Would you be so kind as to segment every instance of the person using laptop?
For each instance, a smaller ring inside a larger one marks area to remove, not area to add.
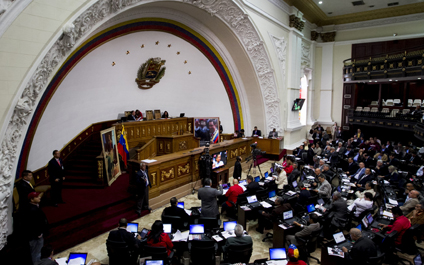
[[[205,178],[204,181],[204,187],[200,188],[198,191],[198,197],[201,201],[201,216],[206,217],[218,217],[219,219],[219,208],[217,204],[217,197],[222,195],[223,191],[222,186],[222,180],[219,181],[218,190],[211,187],[211,182],[212,182],[210,178]]]
[[[243,193],[243,189],[238,185],[238,179],[234,178],[233,181],[233,186],[231,186],[228,190],[225,195],[227,197],[227,201],[226,201],[222,204],[221,211],[221,215],[229,209],[232,208],[234,208],[236,204],[238,195]]]
[[[169,256],[173,248],[173,244],[167,233],[164,233],[163,222],[159,220],[156,220],[152,226],[151,231],[148,232],[147,237],[147,244],[148,246],[157,247],[165,247],[167,250],[168,257]]]
[[[331,196],[331,186],[329,182],[326,179],[325,175],[321,174],[319,175],[318,176],[318,180],[320,183],[318,187],[318,189],[312,190],[318,193],[323,199],[329,199]]]
[[[406,216],[411,223],[411,225],[420,224],[418,225],[423,225],[424,223],[424,201],[421,201],[420,203],[416,205],[414,210]]]
[[[324,228],[324,235],[326,238],[330,238],[338,228],[344,228],[348,220],[348,212],[347,205],[346,201],[342,199],[340,192],[337,191],[333,193],[333,201],[330,206],[326,212],[325,218],[327,222]]]
[[[129,249],[137,251],[142,248],[141,247],[141,236],[137,234],[137,237],[134,237],[134,234],[128,231],[127,232],[127,227],[128,223],[126,218],[121,218],[119,221],[117,230],[114,230],[109,233],[108,240],[116,242],[126,242],[128,246]]]
[[[164,215],[173,216],[178,216],[186,222],[187,221],[189,221],[189,216],[185,211],[184,209],[177,207],[178,203],[178,199],[176,197],[172,197],[170,200],[170,202],[171,206],[164,209],[163,213]]]
[[[377,257],[377,250],[374,242],[370,239],[362,237],[362,234],[360,230],[356,228],[352,228],[350,231],[350,236],[353,242],[354,241],[352,249],[351,248],[350,253],[346,247],[342,247],[342,250],[345,254],[345,259],[349,261],[350,264],[365,264],[369,257]]]
[[[308,221],[309,225],[304,225],[297,222],[293,222],[293,224],[297,226],[302,228],[302,230],[298,232],[293,235],[287,235],[286,237],[287,243],[288,245],[292,244],[297,246],[301,246],[305,243],[304,242],[300,240],[298,242],[297,238],[305,238],[309,236],[315,231],[320,229],[320,224],[318,221],[318,216],[315,214],[310,214],[309,219]]]
[[[246,178],[248,185],[246,186],[246,190],[248,193],[248,195],[255,195],[256,193],[260,188],[260,187],[259,183],[254,181],[253,177],[250,175]]]
[[[311,196],[311,195],[310,191],[305,188],[303,182],[299,182],[298,184],[299,190],[300,188],[300,192],[301,193],[297,194],[298,199],[298,203],[302,205],[306,205],[308,201],[308,200]]]
[[[391,211],[393,215],[394,221],[392,225],[388,225],[380,224],[378,225],[383,229],[387,229],[385,228],[391,229],[385,234],[389,234],[395,231],[397,231],[396,239],[395,240],[395,245],[399,247],[402,243],[402,238],[406,230],[410,228],[411,224],[408,219],[404,216],[402,210],[398,207],[392,207]]]
[[[287,175],[286,171],[280,168],[277,168],[278,177],[273,177],[275,181],[275,182],[278,186],[278,190],[283,190],[285,185],[289,184],[288,183]]]
[[[53,259],[54,252],[51,246],[50,245],[46,245],[42,247],[41,252],[41,257],[40,261],[37,262],[33,265],[55,265],[59,264]]]
[[[223,247],[223,252],[225,253],[231,245],[232,246],[236,246],[249,244],[253,244],[253,242],[251,236],[243,236],[244,230],[243,226],[239,224],[237,224],[234,229],[234,234],[235,232],[236,237],[231,237],[227,238],[225,245]]]
[[[352,211],[354,207],[356,207],[354,213],[355,217],[359,217],[363,211],[364,212],[366,210],[371,209],[373,205],[373,196],[371,193],[367,192],[366,191],[364,198],[359,198],[354,201],[349,207],[349,210]]]
[[[263,235],[263,233],[264,228],[270,229],[268,228],[272,227],[272,222],[277,221],[278,217],[282,216],[284,212],[288,211],[293,209],[289,203],[286,203],[282,197],[277,197],[275,201],[275,207],[272,211],[271,213],[266,212],[261,210],[259,210],[258,222],[258,226],[255,230]]]

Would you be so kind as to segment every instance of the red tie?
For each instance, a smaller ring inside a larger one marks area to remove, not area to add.
[[[60,167],[61,165],[59,159],[57,159],[57,161],[59,165]]]

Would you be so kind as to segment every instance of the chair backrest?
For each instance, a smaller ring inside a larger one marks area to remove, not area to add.
[[[155,247],[147,245],[145,245],[143,246],[144,252],[144,256],[150,256],[155,260],[164,260],[168,259],[168,255],[167,250],[165,247]]]
[[[258,200],[263,200],[267,198],[268,198],[269,194],[269,193],[268,189],[263,189],[256,191],[256,196]]]
[[[111,265],[126,264],[135,264],[136,259],[138,255],[133,255],[133,251],[129,248],[126,242],[120,241],[112,241],[108,239],[106,241],[106,246],[109,258],[109,264]]]
[[[393,109],[390,115],[391,117],[395,117],[396,115],[399,111],[399,109]]]
[[[371,112],[378,112],[378,107],[372,107],[371,110]]]
[[[190,257],[191,255],[192,264],[200,264],[211,265],[215,265],[215,241],[192,240],[191,242]]]
[[[172,224],[173,229],[180,229],[184,228],[184,220],[179,216],[174,216],[166,215],[162,214],[161,219],[163,223],[168,223]]]
[[[363,112],[369,112],[370,111],[370,107],[364,107],[363,110]]]
[[[413,103],[412,107],[421,106],[421,103]]]
[[[340,178],[336,175],[331,179],[331,183],[332,187],[338,187],[340,184]]]
[[[394,104],[400,104],[401,102],[401,100],[399,99],[395,99],[393,100]]]
[[[322,226],[317,230],[313,231],[309,237],[309,240],[307,241],[306,248],[308,252],[308,253],[312,253],[316,250],[317,246],[317,240],[323,229],[323,226]]]
[[[378,265],[383,264],[383,263],[385,256],[385,252],[383,252],[378,249],[377,250],[377,256],[375,257],[370,257],[366,260],[366,264],[369,265]]]
[[[356,111],[362,111],[363,107],[359,106],[357,106],[355,110]]]
[[[384,113],[389,113],[389,108],[383,108],[381,112]]]
[[[410,112],[410,110],[408,109],[403,109],[402,112],[402,114],[405,114]]]
[[[416,99],[412,102],[415,103],[421,104],[422,100],[421,102],[421,99]]]
[[[302,157],[301,157],[304,162],[307,160],[307,154],[308,156],[307,152],[303,152],[302,155]]]
[[[236,263],[245,263],[245,264],[249,263],[250,258],[252,254],[253,248],[252,249],[253,244],[251,243],[249,244],[235,245],[231,245],[228,247],[227,254],[227,259],[226,261],[231,264]]]
[[[393,99],[387,99],[386,104],[384,105],[389,106],[394,106],[394,102]]]
[[[209,229],[210,230],[216,228],[220,228],[219,219],[212,217],[200,217],[198,220],[198,224],[204,224],[205,229]]]
[[[378,101],[372,101],[370,105],[373,106],[378,106]]]
[[[237,205],[243,205],[247,203],[247,198],[248,194],[246,191],[245,193],[239,194],[237,198]]]

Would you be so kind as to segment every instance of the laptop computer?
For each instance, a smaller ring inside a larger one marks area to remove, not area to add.
[[[298,184],[296,180],[292,182],[292,185],[295,190],[298,190]]]
[[[254,179],[255,182],[259,182],[260,180],[260,176],[256,176]]]
[[[376,218],[371,224],[371,228],[373,228],[380,229],[381,227],[379,225],[380,223],[385,225],[389,225],[391,221],[387,219],[380,218]]]
[[[138,231],[138,225],[140,224],[136,223],[127,223],[127,228],[125,229],[129,232],[133,233],[137,233]]]
[[[316,210],[314,204],[309,204],[311,205],[307,205],[307,209],[308,213],[314,212]]]
[[[177,207],[183,209],[184,209],[184,202],[178,202]]]
[[[171,239],[173,238],[172,233],[172,224],[163,224],[163,227],[164,233],[168,234],[168,235]]]
[[[72,264],[76,264],[85,265],[86,263],[88,253],[75,253],[71,252],[69,255],[67,263],[74,262],[76,262]]]
[[[149,232],[149,230],[145,228],[143,228],[141,232],[138,234],[141,236],[142,240],[146,238],[144,237],[146,237],[148,232]]]
[[[245,180],[240,180],[239,183],[239,185],[243,185],[243,186],[247,185],[247,181]]]
[[[162,260],[145,260],[145,265],[164,265],[164,261]]]
[[[272,173],[274,172],[274,168],[272,166],[270,169],[271,174]]]
[[[247,200],[250,208],[255,208],[261,206],[261,205],[258,201],[256,195],[251,195],[253,196],[247,196]]]
[[[266,178],[270,175],[269,174],[267,170],[264,174],[264,178]]]
[[[193,224],[195,225],[190,225],[189,234],[189,240],[202,240],[202,238],[204,234],[204,225],[202,224]]]
[[[236,224],[237,226],[237,221],[226,221],[228,222],[223,222],[223,225],[224,231],[230,232],[228,231],[234,231]]]
[[[339,232],[335,234],[333,234],[333,237],[338,248],[346,247],[348,249],[352,248],[352,243],[350,241],[346,240],[345,235],[344,237],[343,232]]]
[[[285,248],[269,248],[270,261],[271,260],[283,260],[287,259],[286,251]]]
[[[284,221],[283,222],[291,226],[296,219],[293,216],[293,212],[292,210],[288,210],[290,211],[283,212],[283,217]]]
[[[413,260],[415,265],[422,265],[422,257],[419,251],[418,253]]]
[[[223,184],[222,185],[223,191],[223,195],[225,195],[227,191],[228,191],[230,187],[230,183],[225,183]]]
[[[325,204],[324,200],[320,198],[320,199],[317,200],[317,203],[322,206],[323,205]]]
[[[362,225],[360,223],[359,226],[358,224],[356,228],[360,230],[361,232],[362,230]]]

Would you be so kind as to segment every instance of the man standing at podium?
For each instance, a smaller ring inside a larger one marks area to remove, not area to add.
[[[62,159],[60,157],[60,153],[58,150],[54,150],[53,153],[53,158],[49,161],[48,165],[48,169],[49,179],[51,186],[51,199],[53,204],[56,208],[58,203],[64,203],[62,199],[62,184],[65,179],[65,171]]]
[[[136,174],[136,182],[138,190],[138,196],[137,201],[136,212],[140,218],[142,209],[150,210],[149,211],[150,213],[152,209],[149,206],[149,187],[151,187],[151,184],[149,178],[148,173],[146,169],[146,164],[142,162],[141,164],[140,162],[140,169]]]

